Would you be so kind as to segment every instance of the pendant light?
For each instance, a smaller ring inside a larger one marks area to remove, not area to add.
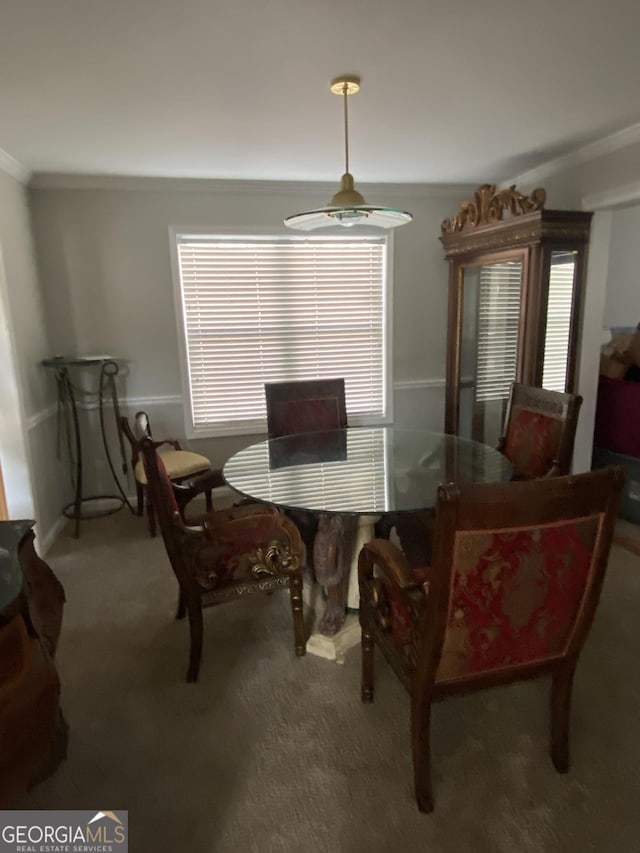
[[[344,97],[345,155],[345,172],[342,177],[340,190],[330,200],[329,206],[293,215],[284,219],[284,224],[293,229],[307,231],[338,225],[348,227],[358,224],[388,229],[412,221],[413,215],[400,209],[367,204],[363,196],[355,190],[353,177],[349,171],[348,100],[349,96],[357,93],[360,88],[360,78],[352,75],[335,78],[332,82],[330,88],[333,93]]]

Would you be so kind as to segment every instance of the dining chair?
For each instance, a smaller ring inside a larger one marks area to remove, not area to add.
[[[429,812],[434,808],[430,766],[431,702],[452,694],[474,691],[523,679],[551,676],[551,758],[558,773],[569,769],[569,720],[573,674],[597,607],[610,551],[624,474],[618,466],[582,474],[493,484],[441,485],[438,490],[432,563],[427,567],[412,566],[404,553],[388,540],[371,540],[359,553],[360,619],[362,630],[362,701],[374,700],[374,646],[378,646],[411,696],[411,737],[415,793],[419,810]],[[591,720],[594,730],[601,721]]]
[[[150,534],[153,538],[156,534],[156,522],[153,502],[148,486],[147,477],[141,455],[140,438],[145,437],[153,440],[149,418],[146,412],[140,411],[135,414],[136,435],[132,429],[126,416],[120,416],[120,428],[130,445],[131,451],[131,469],[134,475],[136,486],[137,514],[142,517],[145,504]],[[156,449],[168,445],[171,449],[162,450],[162,460],[170,479],[175,483],[179,484],[199,474],[209,472],[213,474],[210,488],[204,491],[206,506],[209,511],[212,506],[211,488],[225,485],[220,471],[213,471],[210,460],[203,455],[182,449],[178,439],[166,438],[154,442]]]
[[[344,623],[349,577],[349,572],[345,564],[350,560],[350,543],[355,535],[354,523],[341,518],[288,509],[287,513],[299,528],[306,547],[307,565],[310,572],[327,593],[327,605],[320,624],[320,632],[328,635],[335,634]],[[344,378],[332,378],[265,383],[265,398],[269,439],[288,435],[348,428]]]
[[[559,392],[514,382],[511,386],[507,404],[504,431],[496,446],[512,463],[514,479],[528,479],[536,477],[566,475],[571,469],[577,423],[582,400],[580,395]]]
[[[311,432],[347,428],[345,385],[343,377],[335,379],[322,379],[287,381],[265,383],[265,394],[268,436],[272,438],[298,433]]]
[[[262,504],[244,504],[226,509],[212,510],[200,517],[190,516],[187,524],[184,519],[184,507],[209,484],[208,474],[181,484],[171,480],[155,443],[150,437],[143,437],[140,445],[148,486],[159,523],[167,555],[178,583],[179,597],[176,618],[181,619],[188,614],[190,630],[190,646],[187,682],[197,682],[202,654],[203,638],[203,608],[258,593],[288,587],[291,601],[296,655],[304,655],[306,651],[302,599],[302,564],[304,557],[304,547],[299,532],[293,523],[274,509]]]

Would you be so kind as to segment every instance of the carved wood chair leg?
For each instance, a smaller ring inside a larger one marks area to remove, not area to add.
[[[293,619],[295,650],[296,656],[304,656],[306,653],[306,647],[305,632],[303,610],[303,599],[302,595],[303,585],[301,571],[290,576],[289,588]]]
[[[361,634],[362,667],[361,682],[361,698],[363,702],[372,702],[374,697],[374,641],[372,636],[363,626]]]
[[[203,617],[202,604],[199,591],[191,591],[186,594],[190,631],[190,643],[189,666],[187,674],[187,683],[195,683],[198,678],[202,654],[203,636]]]
[[[433,792],[431,779],[430,754],[430,735],[431,705],[430,701],[425,701],[412,707],[412,753],[413,761],[415,794],[418,807],[421,812],[428,813],[432,812],[434,807]]]
[[[136,511],[138,516],[142,516],[144,509],[144,488],[140,483],[136,482],[136,494],[137,504]]]
[[[572,687],[574,672],[574,667],[565,667],[553,676],[551,695],[551,755],[554,766],[559,773],[567,773],[569,768],[569,723]]]
[[[179,586],[179,590],[178,603],[176,613],[176,620],[180,620],[184,618],[186,614],[186,598],[185,593],[181,586]]]

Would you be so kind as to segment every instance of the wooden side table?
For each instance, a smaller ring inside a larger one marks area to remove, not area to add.
[[[55,651],[60,632],[65,598],[63,587],[50,568],[35,552],[32,521],[2,521],[0,525],[0,808],[6,807],[35,783],[49,774],[66,755],[67,729],[60,708],[60,682],[54,659]]]

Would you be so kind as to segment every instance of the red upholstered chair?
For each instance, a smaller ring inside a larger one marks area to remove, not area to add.
[[[223,510],[214,510],[199,518],[189,518],[189,524],[185,524],[183,509],[190,499],[199,493],[198,480],[193,480],[187,485],[173,483],[168,475],[161,456],[151,438],[143,438],[140,443],[149,488],[160,526],[166,550],[179,587],[179,600],[176,618],[182,618],[188,613],[191,639],[187,681],[194,682],[198,678],[203,642],[203,608],[258,592],[268,592],[280,588],[289,588],[294,626],[295,651],[298,656],[306,652],[302,604],[302,576],[301,565],[304,559],[304,548],[299,532],[293,523],[273,509],[260,504],[247,504]],[[209,478],[204,476],[205,488]]]
[[[175,483],[180,484],[206,472],[211,472],[210,486],[204,491],[207,509],[211,510],[212,502],[211,489],[225,484],[220,470],[213,470],[209,459],[203,455],[183,449],[176,439],[166,438],[154,442],[156,448],[164,447],[162,453],[164,465],[171,480]],[[139,439],[144,436],[153,439],[148,415],[142,411],[135,414],[136,435],[132,430],[126,417],[120,416],[120,429],[131,446],[131,468],[136,482],[137,514],[142,517],[145,502],[150,536],[156,536],[156,524],[154,508],[141,455]]]
[[[513,382],[507,405],[504,433],[498,443],[498,449],[512,462],[514,479],[528,479],[536,477],[564,475],[570,473],[578,417],[582,400],[581,396],[547,390]]]
[[[344,378],[265,383],[265,392],[268,433],[270,438],[299,433],[347,428],[347,417]]]
[[[572,682],[578,657],[594,617],[607,564],[624,476],[621,468],[608,468],[579,475],[494,484],[440,487],[436,510],[432,564],[416,573],[404,554],[387,540],[373,540],[364,546],[359,555],[360,617],[362,629],[362,700],[372,702],[374,689],[374,644],[378,646],[411,695],[411,733],[415,791],[419,809],[427,813],[434,808],[430,772],[430,719],[432,702],[445,696],[539,676],[551,676],[551,758],[559,773],[569,770],[569,718]],[[594,732],[600,722],[593,719]]]

